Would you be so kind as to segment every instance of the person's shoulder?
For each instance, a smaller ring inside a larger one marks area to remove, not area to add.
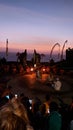
[[[27,127],[27,130],[34,130],[32,126],[29,124],[25,127]]]

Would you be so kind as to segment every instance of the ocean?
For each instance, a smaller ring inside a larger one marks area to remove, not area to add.
[[[16,53],[18,52],[9,52],[7,57],[6,58],[6,53],[4,52],[0,52],[0,58],[4,58],[3,57],[7,59],[7,61],[17,61],[17,58]],[[50,60],[50,55],[49,54],[45,54],[45,56],[43,57],[41,57],[41,62],[49,62]],[[56,54],[52,55],[52,58],[55,62],[60,61],[60,56],[57,55],[59,54]],[[27,56],[27,60],[31,61],[30,60],[32,59],[33,55],[33,53],[28,53]],[[65,60],[65,56],[64,54],[64,58]]]

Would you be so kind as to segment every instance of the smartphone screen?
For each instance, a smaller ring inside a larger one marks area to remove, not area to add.
[[[16,93],[15,96],[16,99],[18,97]]]
[[[6,98],[9,99],[9,95],[6,95]]]
[[[32,100],[30,99],[29,98],[29,103],[32,104]]]
[[[31,105],[29,109],[31,110],[32,109]]]
[[[50,113],[50,110],[48,108],[48,113]]]

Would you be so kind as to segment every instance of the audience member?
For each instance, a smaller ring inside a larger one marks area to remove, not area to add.
[[[31,130],[29,129],[33,130],[33,129],[30,124],[30,122],[28,118],[27,111],[26,109],[20,101],[19,99],[14,97],[14,98],[11,99],[8,104],[4,105],[1,109],[0,112],[2,117],[2,114],[6,113],[10,112],[8,113],[13,113],[14,114],[23,120],[26,124],[26,126],[27,130]]]
[[[4,114],[2,110],[2,114],[0,111],[0,130],[27,130],[26,124],[24,120],[18,116],[11,112],[4,112]]]
[[[52,97],[49,93],[45,95],[47,96],[45,97],[46,101],[44,103],[46,107],[46,113],[49,113],[50,109],[49,111],[49,105],[51,101]]]
[[[56,78],[56,82],[55,80],[53,86],[52,84],[53,88],[57,91],[60,91],[62,84],[60,80],[58,79],[60,78]]]
[[[46,125],[50,128],[47,129],[52,130],[61,130],[62,124],[62,118],[58,111],[58,104],[57,103],[53,101],[53,102],[50,103],[50,113],[47,120],[48,120],[48,124]]]

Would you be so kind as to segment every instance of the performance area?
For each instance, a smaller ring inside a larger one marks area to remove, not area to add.
[[[33,72],[29,74],[23,74],[23,73],[12,75],[8,77],[7,75],[7,78],[9,78],[9,80],[6,85],[7,88],[11,87],[10,88],[10,90],[12,94],[17,94],[18,96],[22,93],[24,93],[25,96],[27,96],[32,99],[36,97],[41,98],[39,99],[44,100],[45,95],[50,92],[50,95],[51,93],[54,97],[55,100],[57,95],[58,95],[67,103],[69,103],[71,100],[72,95],[73,97],[73,81],[70,75],[69,77],[69,74],[67,75],[68,74],[64,75],[54,75],[53,77],[53,81],[50,81],[50,74],[43,73],[41,76],[37,77],[36,73],[34,72]],[[54,81],[55,83],[57,78],[57,80],[59,79],[61,83],[61,88],[58,90],[57,91],[54,87]],[[6,92],[5,93],[6,95]]]
[[[42,114],[44,109],[44,113],[46,117],[45,121],[46,121],[48,115],[48,118],[51,114],[51,109],[55,110],[61,114],[62,118],[60,124],[62,128],[62,130],[67,130],[68,127],[72,118],[71,110],[67,108],[69,108],[69,105],[71,109],[73,102],[73,81],[72,72],[69,72],[65,74],[59,75],[54,74],[46,73],[45,72],[40,75],[40,72],[36,73],[38,72],[31,71],[31,73],[15,73],[7,75],[5,75],[2,77],[1,78],[0,89],[4,87],[4,91],[1,90],[0,106],[1,110],[0,111],[0,117],[3,123],[5,119],[6,122],[7,120],[9,124],[10,123],[10,126],[13,125],[12,122],[9,122],[10,121],[10,120],[11,117],[14,121],[14,117],[16,117],[15,119],[18,121],[18,116],[21,119],[26,119],[25,116],[26,110],[27,112],[27,117],[28,117],[30,122],[29,127],[31,127],[31,130],[36,130],[36,128],[40,127],[41,129],[42,130],[42,126],[43,126],[44,129],[43,130],[46,129],[44,127],[49,125],[45,125],[45,122],[42,122],[43,117],[41,116],[39,117],[38,113]],[[59,89],[55,88],[55,82],[61,83],[59,87]],[[23,125],[23,121],[22,124],[21,125],[20,120],[19,123],[17,121],[18,126],[22,125]],[[39,125],[39,122],[42,123],[43,125]],[[55,121],[57,122],[56,125],[57,125],[59,120]],[[27,124],[28,124],[28,120],[27,120]],[[9,114],[10,112],[10,116]],[[11,114],[12,112],[12,116]],[[59,115],[58,117],[60,117]],[[7,118],[8,116],[9,118]],[[24,120],[25,122],[26,120]]]

